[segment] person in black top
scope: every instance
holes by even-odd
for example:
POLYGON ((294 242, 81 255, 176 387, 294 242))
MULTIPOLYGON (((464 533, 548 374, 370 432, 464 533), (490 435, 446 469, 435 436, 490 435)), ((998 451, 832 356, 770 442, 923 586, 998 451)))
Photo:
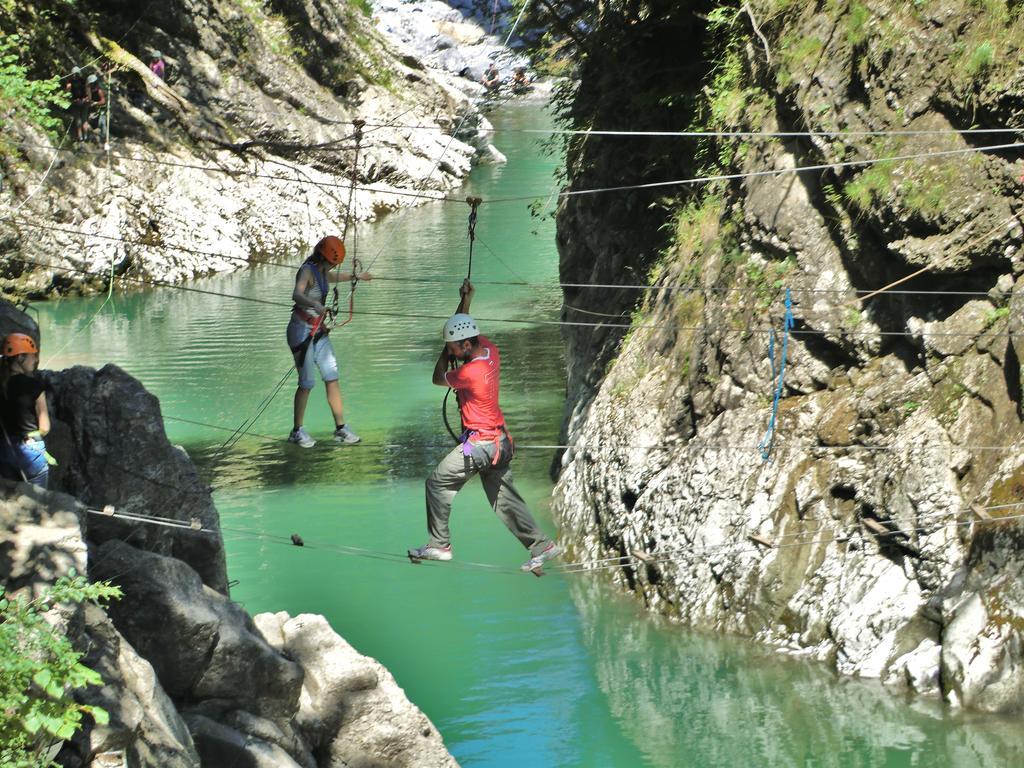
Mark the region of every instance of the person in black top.
POLYGON ((25 334, 13 333, 5 337, 0 350, 4 354, 0 361, 0 474, 9 479, 23 480, 43 487, 47 487, 49 458, 43 438, 49 432, 50 423, 44 385, 33 374, 38 366, 38 347, 33 339, 25 334))
POLYGON ((71 98, 70 111, 73 121, 76 139, 81 142, 85 140, 88 127, 88 120, 92 99, 90 86, 79 67, 74 67, 65 88, 69 93, 71 98))
POLYGON ((90 133, 96 129, 96 141, 103 143, 107 137, 106 125, 107 115, 106 107, 107 103, 107 97, 101 81, 96 74, 90 74, 86 81, 91 90, 91 105, 88 129, 90 133))

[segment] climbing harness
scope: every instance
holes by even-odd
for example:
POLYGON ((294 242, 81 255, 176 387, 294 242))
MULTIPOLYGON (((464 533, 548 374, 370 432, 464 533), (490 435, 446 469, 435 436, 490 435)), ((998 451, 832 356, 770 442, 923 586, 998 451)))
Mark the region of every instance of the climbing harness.
POLYGON ((794 325, 794 320, 790 290, 787 287, 785 295, 785 316, 783 326, 783 336, 781 352, 781 358, 778 368, 775 361, 775 332, 773 328, 769 340, 769 348, 768 355, 771 366, 774 395, 771 415, 768 427, 764 436, 758 446, 760 451, 763 463, 769 461, 773 442, 779 404, 784 384, 784 377, 787 360, 788 342, 789 335, 794 325))

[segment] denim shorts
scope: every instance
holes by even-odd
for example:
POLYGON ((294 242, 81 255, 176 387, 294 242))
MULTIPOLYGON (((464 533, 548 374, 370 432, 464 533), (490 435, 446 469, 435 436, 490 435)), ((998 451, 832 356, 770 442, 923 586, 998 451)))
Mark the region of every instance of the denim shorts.
POLYGON ((46 459, 45 444, 43 440, 32 440, 15 442, 12 446, 5 440, 0 440, 0 462, 4 474, 15 480, 26 480, 30 483, 46 488, 48 477, 48 464, 46 459))
POLYGON ((318 368, 321 378, 326 382, 336 381, 339 377, 338 366, 333 348, 328 335, 310 343, 305 352, 305 357, 301 366, 299 363, 301 352, 295 350, 309 337, 310 327, 304 323, 293 318, 288 324, 287 333, 288 344, 293 353, 298 371, 299 378, 298 387, 309 391, 315 387, 316 372, 318 368))

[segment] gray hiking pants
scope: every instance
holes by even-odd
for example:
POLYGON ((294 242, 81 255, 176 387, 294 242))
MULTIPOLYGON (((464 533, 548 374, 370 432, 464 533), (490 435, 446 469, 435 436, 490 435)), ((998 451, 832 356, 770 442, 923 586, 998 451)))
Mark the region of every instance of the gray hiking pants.
POLYGON ((429 546, 445 547, 450 545, 449 521, 452 502, 457 492, 475 475, 479 474, 484 489, 493 510, 520 542, 534 555, 545 549, 551 542, 541 531, 513 483, 510 465, 513 448, 508 438, 502 438, 500 459, 496 466, 492 464, 496 448, 493 442, 470 443, 470 456, 464 455, 463 445, 456 446, 438 465, 426 481, 426 499, 429 546))

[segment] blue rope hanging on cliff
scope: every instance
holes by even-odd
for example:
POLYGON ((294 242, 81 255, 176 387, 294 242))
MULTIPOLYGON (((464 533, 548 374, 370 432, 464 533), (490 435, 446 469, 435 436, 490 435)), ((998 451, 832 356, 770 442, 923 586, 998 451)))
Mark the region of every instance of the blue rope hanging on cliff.
POLYGON ((770 420, 765 434, 758 446, 760 451, 763 463, 769 461, 773 444, 779 404, 784 384, 785 371, 787 362, 788 342, 789 335, 794 325, 790 290, 786 288, 785 299, 785 314, 783 326, 783 335, 780 364, 777 368, 775 360, 775 340, 776 336, 774 328, 769 338, 769 348, 768 355, 771 366, 774 394, 770 420))

